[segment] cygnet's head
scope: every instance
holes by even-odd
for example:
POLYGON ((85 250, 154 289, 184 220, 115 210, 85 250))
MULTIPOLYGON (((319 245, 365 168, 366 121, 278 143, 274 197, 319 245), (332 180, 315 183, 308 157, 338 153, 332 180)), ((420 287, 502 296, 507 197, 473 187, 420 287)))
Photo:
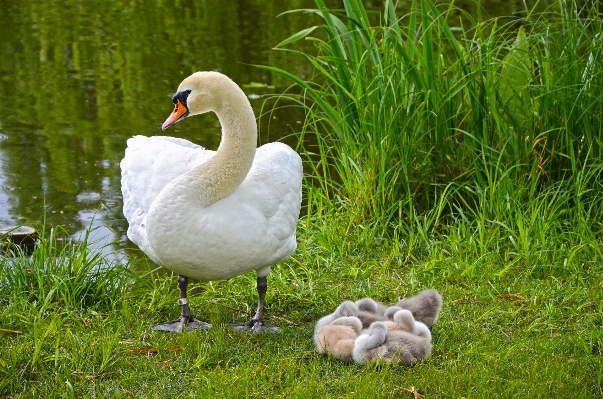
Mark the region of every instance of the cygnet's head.
POLYGON ((402 308, 397 306, 391 306, 385 311, 384 316, 385 320, 394 320, 394 316, 398 311, 402 310, 402 308))
POLYGON ((331 326, 338 325, 343 326, 347 326, 352 328, 357 335, 362 329, 362 325, 361 321, 357 317, 351 316, 346 316, 338 318, 331 323, 331 326))
POLYGON ((401 309, 395 313, 393 317, 393 321, 405 331, 415 334, 415 326, 416 322, 412 314, 409 310, 401 309))
POLYGON ((373 337, 380 338, 384 341, 388 331, 386 324, 382 322, 375 322, 370 325, 369 331, 369 335, 373 337))
POLYGON ((432 340, 432 336, 431 331, 424 323, 417 321, 415 323, 414 330, 414 334, 418 336, 423 337, 430 344, 432 340))
POLYGON ((359 311, 363 311, 372 313, 376 313, 378 311, 378 307, 376 302, 372 299, 367 297, 356 301, 356 305, 357 305, 359 311))
POLYGON ((336 317, 347 317, 352 316, 356 317, 358 314, 358 308, 354 302, 348 301, 343 301, 338 307, 334 313, 336 317))

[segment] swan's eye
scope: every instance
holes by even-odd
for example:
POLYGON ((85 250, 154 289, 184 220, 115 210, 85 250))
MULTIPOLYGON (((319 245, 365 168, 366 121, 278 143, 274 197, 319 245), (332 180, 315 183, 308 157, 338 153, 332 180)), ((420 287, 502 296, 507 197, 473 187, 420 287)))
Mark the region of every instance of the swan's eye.
POLYGON ((173 103, 177 105, 177 103, 178 99, 186 108, 187 103, 187 99, 192 90, 182 90, 184 91, 180 91, 173 95, 172 99, 173 103))

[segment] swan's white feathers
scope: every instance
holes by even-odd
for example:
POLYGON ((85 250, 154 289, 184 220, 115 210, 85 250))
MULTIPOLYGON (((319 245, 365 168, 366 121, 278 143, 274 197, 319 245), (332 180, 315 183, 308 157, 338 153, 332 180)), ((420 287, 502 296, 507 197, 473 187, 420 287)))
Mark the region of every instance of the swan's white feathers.
MULTIPOLYGON (((128 139, 127 144, 126 154, 120 165, 122 172, 122 191, 124 191, 124 202, 135 201, 142 212, 147 213, 152 203, 163 188, 172 180, 189 170, 207 161, 216 152, 207 150, 187 140, 164 136, 149 137, 141 136, 136 136, 128 139)), ((130 216, 126 212, 126 218, 130 216)))
POLYGON ((299 155, 283 143, 270 143, 258 148, 252 166, 243 182, 232 194, 204 208, 200 207, 186 219, 165 228, 166 246, 157 250, 150 245, 146 235, 146 218, 155 198, 174 179, 210 159, 214 153, 186 140, 169 137, 136 137, 129 139, 125 157, 121 163, 122 175, 122 191, 124 199, 124 213, 129 223, 128 237, 156 262, 178 273, 203 280, 227 279, 248 271, 261 269, 287 259, 296 249, 295 229, 301 202, 302 163, 299 155), (160 259, 155 252, 162 254, 160 259))

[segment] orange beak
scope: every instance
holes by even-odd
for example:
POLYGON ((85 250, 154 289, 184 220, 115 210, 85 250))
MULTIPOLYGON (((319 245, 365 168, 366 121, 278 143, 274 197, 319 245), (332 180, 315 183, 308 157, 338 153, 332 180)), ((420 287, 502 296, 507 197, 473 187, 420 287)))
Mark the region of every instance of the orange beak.
POLYGON ((181 100, 176 100, 176 102, 174 110, 163 124, 162 126, 162 130, 166 130, 170 126, 180 120, 188 116, 188 109, 179 101, 181 100))

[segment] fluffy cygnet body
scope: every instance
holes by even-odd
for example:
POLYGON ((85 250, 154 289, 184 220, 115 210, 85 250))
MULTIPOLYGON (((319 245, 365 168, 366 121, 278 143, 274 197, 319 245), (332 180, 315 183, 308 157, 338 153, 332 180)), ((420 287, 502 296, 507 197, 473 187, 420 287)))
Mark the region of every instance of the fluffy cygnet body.
POLYGON ((365 311, 359 311, 357 316, 361 322, 362 324, 362 328, 365 329, 369 328, 372 323, 379 321, 384 321, 384 320, 383 316, 365 311))
POLYGON ((398 302, 396 306, 403 309, 406 309, 412 312, 414 319, 423 323, 428 327, 431 327, 437 320, 443 303, 441 295, 436 290, 426 290, 412 297, 403 299, 398 302))
POLYGON ((384 322, 375 322, 370 327, 368 334, 360 335, 356 340, 353 351, 353 360, 358 364, 364 365, 369 362, 386 362, 401 363, 409 365, 430 355, 432 347, 431 343, 423 338, 408 332, 399 330, 389 331, 384 322))
POLYGON ((331 323, 320 328, 314 335, 314 343, 317 352, 321 354, 329 354, 336 358, 345 362, 352 361, 355 342, 362 328, 362 324, 358 318, 353 316, 338 318, 331 323))

